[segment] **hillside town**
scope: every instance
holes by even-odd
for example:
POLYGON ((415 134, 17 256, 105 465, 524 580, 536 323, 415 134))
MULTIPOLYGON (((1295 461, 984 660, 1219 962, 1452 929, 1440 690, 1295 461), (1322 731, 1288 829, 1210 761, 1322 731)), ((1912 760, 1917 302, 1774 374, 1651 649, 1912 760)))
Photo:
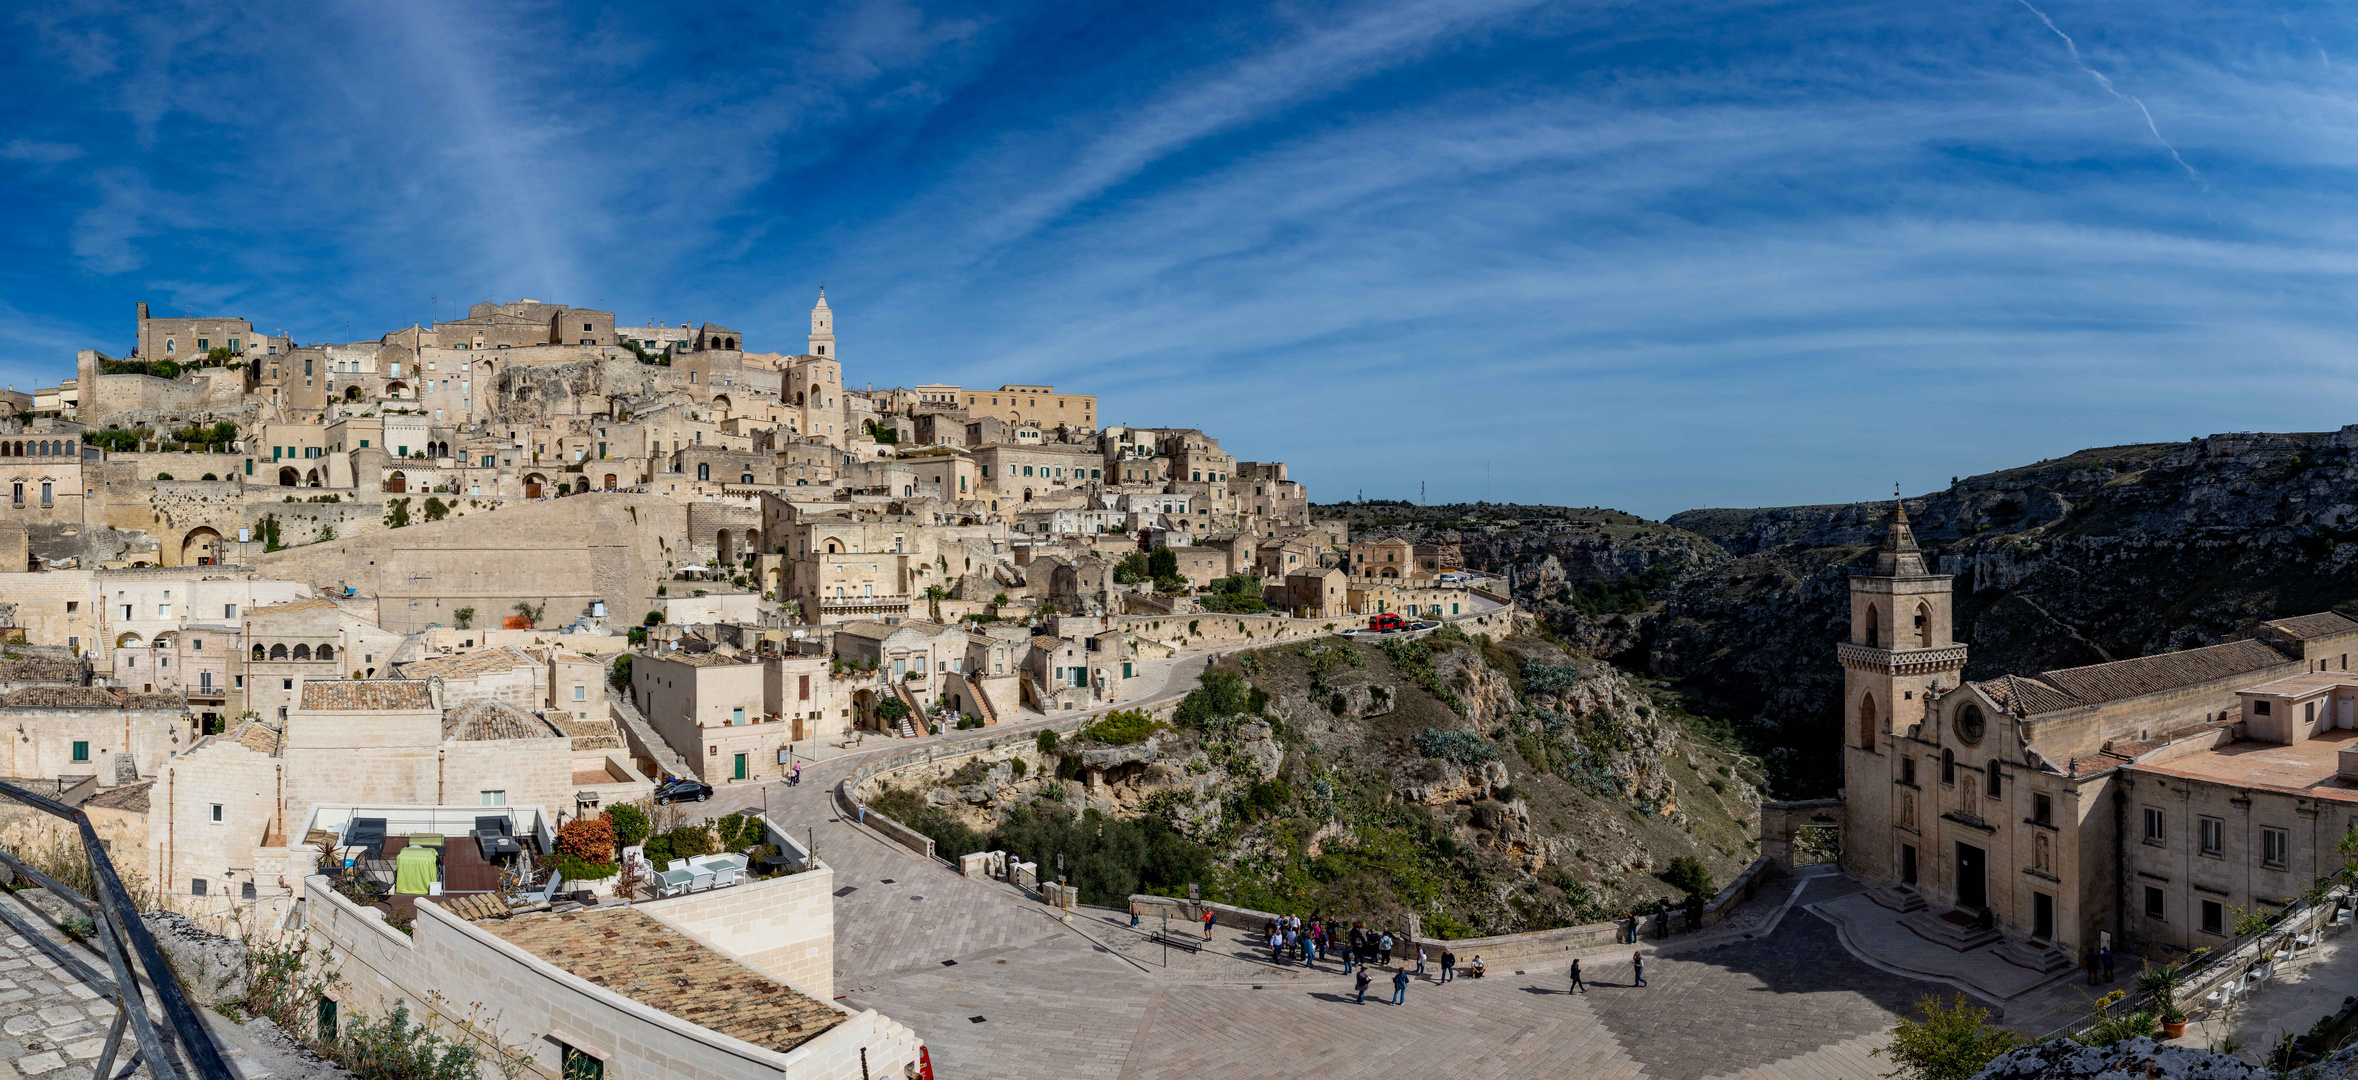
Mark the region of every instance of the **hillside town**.
POLYGON ((516 1031, 568 1031, 539 1068, 571 1077, 591 1058, 623 1075, 913 1076, 930 1066, 921 1031, 838 1000, 833 877, 798 819, 728 797, 785 782, 830 753, 1102 711, 1151 698, 1220 651, 1383 625, 1438 625, 1510 606, 1447 545, 1368 535, 1311 519, 1309 493, 1280 462, 1241 460, 1205 430, 1111 422, 1094 396, 1041 385, 874 387, 849 376, 823 291, 800 347, 773 351, 716 322, 618 325, 615 314, 525 298, 347 343, 304 343, 237 317, 154 317, 143 302, 122 355, 88 348, 58 385, 0 394, 0 460, 10 495, 0 526, 0 725, 14 728, 4 774, 102 819, 114 863, 152 889, 154 906, 236 939, 293 934, 382 977, 344 980, 346 1009, 510 998, 514 965, 552 976, 508 1008, 516 1031), (673 818, 718 795, 761 863, 721 851, 669 860, 642 836, 615 867, 574 849, 571 828, 647 814, 673 818), (628 969, 654 954, 698 973, 676 981, 628 969))

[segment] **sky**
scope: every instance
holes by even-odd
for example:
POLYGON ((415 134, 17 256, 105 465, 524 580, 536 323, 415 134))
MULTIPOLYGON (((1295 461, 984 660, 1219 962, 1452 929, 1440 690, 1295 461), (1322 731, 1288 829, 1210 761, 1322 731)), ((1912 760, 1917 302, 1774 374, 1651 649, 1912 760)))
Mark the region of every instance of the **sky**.
POLYGON ((0 381, 25 390, 70 376, 75 349, 129 350, 135 301, 167 314, 240 316, 305 343, 366 339, 482 301, 527 298, 614 310, 623 324, 715 322, 741 331, 752 351, 802 351, 812 299, 826 286, 849 385, 1045 383, 1099 396, 1103 423, 1201 427, 1242 460, 1285 460, 1314 497, 1598 504, 1660 518, 1685 508, 1855 501, 2098 446, 2243 430, 2329 430, 2358 419, 2350 361, 2358 330, 2358 8, 2226 0, 1544 4, 1512 0, 1282 4, 926 5, 901 1, 751 5, 61 2, 17 7, 0 53, 0 381))

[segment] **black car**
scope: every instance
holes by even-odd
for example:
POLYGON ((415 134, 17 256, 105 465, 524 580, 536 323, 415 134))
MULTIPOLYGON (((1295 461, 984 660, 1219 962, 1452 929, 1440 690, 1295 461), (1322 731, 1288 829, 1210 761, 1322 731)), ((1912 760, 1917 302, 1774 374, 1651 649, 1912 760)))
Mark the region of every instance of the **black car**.
POLYGON ((686 801, 706 801, 713 795, 713 788, 696 780, 674 779, 659 785, 653 794, 653 801, 659 805, 686 801))

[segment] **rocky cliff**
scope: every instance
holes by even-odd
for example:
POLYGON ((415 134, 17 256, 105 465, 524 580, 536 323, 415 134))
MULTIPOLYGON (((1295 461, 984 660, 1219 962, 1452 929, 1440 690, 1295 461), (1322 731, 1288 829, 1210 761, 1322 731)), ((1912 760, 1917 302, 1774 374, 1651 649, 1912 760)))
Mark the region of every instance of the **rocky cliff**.
MULTIPOLYGON (((2106 447, 2000 472, 1955 479, 1946 489, 1905 499, 1919 541, 1957 581, 1956 637, 1972 647, 1968 678, 2094 663, 2242 637, 2262 619, 2334 608, 2358 609, 2358 544, 2358 426, 2327 433, 2223 434, 2176 443, 2106 447)), ((1614 581, 1525 571, 1539 547, 1565 542, 1521 525, 1499 531, 1532 533, 1524 542, 1466 546, 1467 565, 1489 571, 1517 567, 1517 593, 1569 639, 1626 667, 1674 682, 1701 711, 1730 718, 1768 762, 1772 790, 1779 798, 1830 794, 1839 783, 1831 748, 1839 737, 1839 673, 1831 648, 1848 634, 1847 577, 1879 529, 1890 500, 1838 505, 1689 511, 1603 539, 1605 552, 1582 552, 1581 566, 1645 565, 1614 581)))

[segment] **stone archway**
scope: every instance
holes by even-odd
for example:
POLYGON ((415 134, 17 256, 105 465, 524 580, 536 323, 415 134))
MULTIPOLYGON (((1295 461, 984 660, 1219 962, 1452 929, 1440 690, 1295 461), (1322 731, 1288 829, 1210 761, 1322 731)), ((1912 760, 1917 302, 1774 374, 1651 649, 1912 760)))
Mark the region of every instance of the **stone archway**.
POLYGON ((385 481, 383 488, 385 493, 400 494, 406 493, 406 477, 404 472, 396 470, 385 481))
POLYGON ((618 486, 618 478, 616 474, 604 474, 603 483, 603 489, 609 491, 616 490, 618 486))
POLYGON ((524 484, 525 488, 524 497, 528 499, 537 499, 541 497, 545 480, 544 475, 537 473, 532 473, 525 478, 524 484))
POLYGON ((1787 870, 1795 865, 1797 853, 1803 862, 1840 861, 1841 836, 1846 820, 1845 801, 1840 798, 1783 802, 1764 802, 1761 807, 1761 853, 1787 870))
POLYGON ((280 469, 278 481, 279 486, 299 486, 301 478, 300 474, 290 466, 285 466, 280 469))
POLYGON ((223 562, 223 538, 218 531, 205 525, 189 531, 182 539, 179 557, 179 566, 205 566, 218 565, 223 562))

